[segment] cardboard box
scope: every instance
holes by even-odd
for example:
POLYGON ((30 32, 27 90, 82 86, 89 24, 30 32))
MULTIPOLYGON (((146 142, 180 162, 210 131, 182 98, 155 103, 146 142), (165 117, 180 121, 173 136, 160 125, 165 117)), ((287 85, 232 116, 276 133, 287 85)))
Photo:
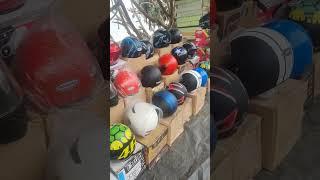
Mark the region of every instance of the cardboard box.
POLYGON ((153 160, 159 155, 162 149, 166 146, 168 138, 168 128, 165 126, 161 124, 159 124, 157 128, 151 132, 148 136, 144 137, 136 136, 136 140, 140 143, 145 146, 145 160, 147 165, 150 165, 153 160))
POLYGON ((163 90, 165 87, 164 82, 161 82, 159 85, 153 88, 145 88, 146 92, 146 102, 150 103, 152 102, 152 98, 155 93, 161 91, 159 90, 163 90))
POLYGON ((154 54, 153 56, 146 60, 146 62, 147 60, 146 65, 151 65, 158 66, 159 64, 159 55, 158 54, 154 54))
POLYGON ((171 44, 170 43, 171 49, 172 49, 176 47, 182 47, 183 46, 183 42, 179 42, 181 43, 171 44))
POLYGON ((178 73, 178 69, 176 72, 171 75, 162 75, 162 79, 165 85, 166 86, 167 86, 172 82, 178 82, 180 77, 178 73))
POLYGON ((250 101, 249 112, 257 114, 262 117, 262 167, 271 171, 275 169, 285 157, 296 143, 301 134, 303 113, 304 114, 303 108, 306 97, 307 82, 289 79, 272 90, 274 91, 265 98, 258 97, 250 101))
POLYGON ((186 64, 182 64, 184 65, 178 65, 178 74, 179 74, 183 73, 186 69, 186 64))
POLYGON ((163 55, 167 54, 171 54, 171 51, 172 49, 170 45, 168 47, 162 48, 155 48, 155 53, 159 55, 161 57, 163 55))
POLYGON ((216 147, 216 150, 211 161, 213 169, 212 175, 214 180, 248 180, 253 178, 261 169, 261 119, 258 115, 249 114, 243 124, 239 128, 237 132, 232 136, 226 139, 219 141, 216 147))
POLYGON ((29 128, 26 136, 19 140, 6 145, 0 145, 0 156, 1 160, 0 162, 1 172, 0 179, 7 180, 42 180, 46 178, 44 178, 47 160, 47 151, 45 133, 45 128, 42 121, 30 121, 29 124, 29 128))
POLYGON ((131 70, 136 73, 139 73, 143 67, 144 67, 148 65, 147 63, 149 62, 147 62, 145 54, 144 53, 141 57, 137 58, 121 58, 127 63, 126 66, 131 70))
POLYGON ((138 143, 137 142, 135 151, 132 156, 125 160, 121 161, 115 160, 111 160, 110 163, 111 172, 120 180, 135 180, 146 168, 145 161, 143 153, 144 150, 142 145, 138 143))
POLYGON ((133 96, 129 96, 124 98, 124 100, 125 108, 129 107, 137 102, 146 102, 146 91, 144 87, 140 87, 140 89, 138 93, 139 94, 137 94, 133 96))
POLYGON ((201 87, 197 89, 193 92, 188 95, 192 98, 192 115, 197 115, 199 113, 203 106, 205 101, 206 91, 207 93, 207 88, 205 87, 201 87))
POLYGON ((120 97, 119 96, 119 100, 118 105, 110 108, 110 125, 112 124, 119 123, 123 123, 124 119, 125 110, 125 106, 124 99, 120 97))
POLYGON ((180 105, 177 110, 172 116, 162 119, 162 121, 160 123, 164 125, 168 128, 168 139, 167 144, 171 147, 174 142, 184 130, 184 120, 182 119, 183 115, 182 107, 180 105))
POLYGON ((191 116, 192 116, 192 98, 188 97, 186 97, 184 104, 181 105, 183 110, 182 117, 182 118, 184 122, 185 123, 189 121, 191 116))

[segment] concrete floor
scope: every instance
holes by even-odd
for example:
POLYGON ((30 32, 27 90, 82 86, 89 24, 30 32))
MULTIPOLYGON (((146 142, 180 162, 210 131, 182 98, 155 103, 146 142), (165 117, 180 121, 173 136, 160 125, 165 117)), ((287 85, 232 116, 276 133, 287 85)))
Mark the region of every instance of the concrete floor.
POLYGON ((272 173, 264 171, 258 174, 255 180, 320 180, 320 101, 318 100, 315 104, 310 107, 306 109, 303 125, 303 133, 301 138, 288 155, 276 170, 272 173))

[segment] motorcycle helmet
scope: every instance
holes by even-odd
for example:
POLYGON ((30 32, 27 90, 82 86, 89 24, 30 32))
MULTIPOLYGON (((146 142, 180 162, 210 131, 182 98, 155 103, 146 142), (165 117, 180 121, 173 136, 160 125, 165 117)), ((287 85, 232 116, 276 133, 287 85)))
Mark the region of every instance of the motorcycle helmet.
POLYGON ((16 141, 24 137, 27 131, 28 127, 28 120, 27 116, 26 111, 23 105, 23 96, 22 92, 20 88, 11 75, 9 71, 3 62, 0 62, 0 100, 1 98, 0 105, 0 144, 7 144, 11 142, 16 141))
POLYGON ((200 18, 199 22, 199 26, 203 29, 209 29, 210 27, 210 16, 209 15, 211 14, 208 13, 206 14, 200 18))
POLYGON ((153 46, 156 48, 164 48, 169 46, 171 42, 171 38, 170 34, 167 30, 163 29, 158 29, 158 30, 154 32, 153 37, 153 46))
POLYGON ((0 15, 6 14, 16 10, 20 8, 25 4, 26 0, 1 0, 0 3, 0 15))
POLYGON ((114 41, 110 41, 110 66, 114 65, 118 62, 121 52, 120 46, 115 42, 114 41))
POLYGON ((171 54, 175 57, 178 62, 178 65, 182 65, 185 64, 186 61, 188 57, 188 53, 186 49, 183 47, 176 47, 172 49, 171 54))
POLYGON ((171 39, 171 44, 176 44, 181 42, 182 40, 182 35, 180 31, 178 30, 180 29, 174 28, 170 29, 169 31, 171 39))
POLYGON ((177 82, 173 82, 168 85, 167 90, 173 94, 177 98, 178 104, 178 105, 182 105, 183 104, 188 93, 187 89, 186 88, 183 84, 177 82))
POLYGON ((16 77, 27 94, 30 99, 40 108, 44 108, 59 107, 71 104, 81 99, 89 96, 93 90, 97 81, 97 77, 99 76, 96 61, 86 44, 82 39, 80 34, 73 31, 64 32, 58 31, 51 27, 46 23, 41 23, 40 26, 31 31, 21 43, 17 50, 16 58, 13 67, 16 77))
POLYGON ((189 93, 195 90, 201 86, 202 81, 202 77, 197 71, 193 70, 189 70, 189 71, 184 72, 181 76, 180 84, 181 82, 187 89, 187 90, 189 93))
POLYGON ((110 102, 109 100, 110 104, 110 107, 113 107, 117 105, 119 100, 117 91, 112 82, 110 82, 110 100, 109 98, 110 102))
POLYGON ((127 38, 123 39, 121 43, 122 57, 131 58, 137 58, 141 56, 142 54, 143 48, 142 50, 142 45, 140 41, 133 37, 125 37, 127 38))
POLYGON ((141 71, 141 83, 143 87, 148 87, 153 88, 157 86, 161 83, 161 72, 158 67, 150 65, 149 66, 145 66, 141 71))
POLYGON ((110 158, 113 160, 123 160, 129 158, 133 153, 135 149, 136 143, 135 135, 134 135, 129 127, 123 124, 119 123, 115 124, 113 124, 110 128, 110 158))
POLYGON ((196 56, 197 48, 194 43, 190 42, 186 42, 188 43, 183 44, 183 47, 187 50, 188 54, 188 58, 190 59, 194 58, 195 54, 196 56))
POLYGON ((135 104, 134 103, 133 107, 129 108, 126 113, 126 119, 128 120, 128 124, 129 126, 135 134, 144 137, 150 134, 150 132, 154 130, 157 126, 162 116, 162 110, 157 107, 151 104, 143 102, 139 102, 135 104))
POLYGON ((132 96, 138 93, 139 91, 140 85, 140 81, 135 73, 125 70, 120 70, 116 76, 114 80, 114 84, 117 89, 119 93, 122 97, 132 96))
POLYGON ((175 73, 178 67, 178 63, 175 57, 170 54, 166 54, 162 56, 161 56, 159 60, 159 64, 160 70, 163 76, 164 75, 170 75, 174 73, 174 71, 175 73))
POLYGON ((202 79, 201 83, 201 86, 204 87, 207 85, 208 77, 208 76, 207 72, 203 69, 198 67, 198 68, 193 69, 198 72, 201 76, 201 81, 202 79))
POLYGON ((145 54, 146 55, 146 59, 147 59, 151 58, 154 54, 154 48, 152 44, 148 41, 141 41, 143 52, 142 50, 142 54, 145 54))
POLYGON ((174 114, 176 112, 178 105, 177 99, 173 94, 166 90, 162 90, 154 94, 152 98, 152 104, 153 104, 161 109, 163 113, 163 117, 165 118, 170 116, 174 114))

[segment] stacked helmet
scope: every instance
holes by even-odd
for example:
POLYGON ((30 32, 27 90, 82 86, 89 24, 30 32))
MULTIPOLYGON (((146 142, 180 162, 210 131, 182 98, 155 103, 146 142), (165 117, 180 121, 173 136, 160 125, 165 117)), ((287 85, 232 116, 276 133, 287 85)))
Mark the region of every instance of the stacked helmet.
POLYGON ((23 96, 22 92, 20 88, 11 75, 9 71, 5 65, 0 58, 0 100, 1 98, 0 105, 0 124, 1 122, 0 131, 0 144, 6 144, 20 139, 26 135, 27 129, 28 119, 25 110, 23 106, 23 96))
POLYGON ((169 84, 167 88, 169 92, 170 92, 177 98, 178 104, 178 105, 182 105, 184 102, 188 92, 186 88, 183 84, 177 82, 173 82, 169 84))
POLYGON ((215 107, 214 112, 212 108, 213 115, 217 128, 218 133, 220 138, 226 137, 234 133, 242 122, 244 118, 243 119, 244 114, 248 111, 248 103, 249 99, 245 88, 242 84, 239 78, 231 72, 225 69, 217 67, 213 67, 213 74, 211 74, 211 78, 213 78, 214 84, 210 92, 210 96, 215 99, 212 107, 215 107))
POLYGON ((207 72, 203 69, 198 67, 198 68, 193 69, 198 72, 201 76, 201 86, 204 87, 206 86, 208 80, 208 76, 207 72))
POLYGON ((24 5, 26 1, 27 0, 4 0, 0 1, 0 14, 6 14, 18 9, 24 5))
POLYGON ((172 49, 171 53, 176 59, 179 65, 185 64, 186 61, 188 57, 188 53, 186 49, 183 47, 176 47, 172 49))
POLYGON ((116 64, 118 62, 121 52, 120 46, 115 42, 114 41, 110 41, 110 64, 111 66, 116 64))
POLYGON ((141 71, 141 82, 143 87, 150 87, 152 88, 158 86, 161 82, 161 72, 158 67, 150 65, 149 66, 145 66, 141 71))
POLYGON ((169 31, 171 39, 171 44, 176 44, 181 42, 182 40, 182 35, 180 31, 178 30, 180 29, 174 28, 170 29, 169 31))
POLYGON ((154 32, 153 37, 153 46, 156 48, 164 48, 169 46, 171 42, 171 38, 170 34, 167 30, 163 29, 158 29, 158 30, 154 32))
POLYGON ((115 159, 120 160, 126 159, 132 155, 135 149, 136 141, 135 137, 130 128, 123 124, 119 123, 115 124, 113 124, 110 128, 110 155, 111 159, 115 159))
POLYGON ((181 76, 180 84, 181 82, 186 88, 189 93, 195 90, 201 86, 202 81, 202 77, 197 71, 193 70, 189 70, 189 71, 184 72, 181 76))
POLYGON ((156 128, 160 119, 162 115, 162 110, 157 107, 151 104, 143 102, 138 102, 128 109, 126 113, 126 118, 128 121, 129 126, 133 131, 135 134, 144 137, 150 134, 150 132, 156 128))
POLYGON ((178 67, 178 63, 175 57, 170 54, 166 54, 162 56, 161 56, 159 60, 159 64, 160 70, 163 76, 164 75, 170 75, 174 73, 174 71, 175 73, 178 67))
POLYGON ((109 99, 110 101, 110 107, 116 106, 118 104, 119 98, 118 100, 118 95, 117 91, 112 82, 110 82, 110 93, 109 91, 110 95, 109 99))
POLYGON ((197 48, 194 43, 190 42, 186 42, 188 43, 183 44, 183 47, 187 50, 188 54, 188 58, 190 59, 194 58, 195 54, 196 56, 197 48))
POLYGON ((53 106, 64 106, 89 96, 94 88, 96 83, 97 73, 96 61, 86 44, 82 39, 80 34, 75 32, 59 32, 44 23, 30 32, 21 43, 17 50, 16 59, 14 66, 14 70, 17 78, 20 82, 20 84, 27 94, 38 107, 47 109, 53 106))
POLYGON ((144 41, 146 40, 142 41, 141 41, 143 52, 142 50, 142 54, 145 54, 146 55, 146 59, 147 59, 151 58, 154 54, 154 48, 152 44, 148 41, 144 41))
POLYGON ((143 49, 140 41, 133 37, 125 37, 127 38, 123 39, 121 43, 122 57, 131 58, 137 58, 141 56, 142 54, 143 49))
POLYGON ((114 84, 118 91, 120 95, 124 97, 129 96, 131 96, 137 94, 139 91, 140 85, 140 81, 135 73, 127 70, 120 70, 117 74, 114 80, 114 84))
POLYGON ((163 117, 165 118, 170 116, 176 112, 178 105, 177 99, 173 94, 166 90, 162 90, 164 91, 160 91, 154 94, 152 98, 152 102, 153 104, 161 109, 163 113, 163 117))

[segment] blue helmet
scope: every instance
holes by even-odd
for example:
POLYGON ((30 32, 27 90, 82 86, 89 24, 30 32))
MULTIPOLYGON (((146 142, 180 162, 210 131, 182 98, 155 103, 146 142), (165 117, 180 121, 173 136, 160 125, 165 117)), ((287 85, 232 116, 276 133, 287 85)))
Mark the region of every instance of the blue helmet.
POLYGON ((141 42, 143 51, 143 52, 141 53, 146 55, 146 59, 147 59, 151 58, 154 54, 154 49, 153 45, 148 41, 144 40, 143 41, 139 41, 141 42))
POLYGON ((170 45, 171 41, 171 36, 169 32, 167 30, 163 29, 158 29, 158 30, 154 32, 153 37, 153 46, 156 48, 161 48, 168 47, 170 45))
POLYGON ((133 58, 137 58, 141 56, 142 54, 143 49, 140 41, 133 37, 125 37, 127 38, 123 39, 121 43, 122 57, 133 58))
POLYGON ((178 105, 178 101, 174 94, 173 94, 167 90, 163 90, 163 91, 156 92, 152 98, 152 103, 156 106, 160 108, 163 112, 163 117, 165 118, 170 116, 176 112, 178 105))
POLYGON ((205 70, 202 68, 198 67, 198 68, 193 69, 198 72, 201 76, 202 77, 201 80, 202 78, 201 85, 203 87, 205 87, 207 83, 208 79, 208 75, 206 71, 207 70, 205 70))

